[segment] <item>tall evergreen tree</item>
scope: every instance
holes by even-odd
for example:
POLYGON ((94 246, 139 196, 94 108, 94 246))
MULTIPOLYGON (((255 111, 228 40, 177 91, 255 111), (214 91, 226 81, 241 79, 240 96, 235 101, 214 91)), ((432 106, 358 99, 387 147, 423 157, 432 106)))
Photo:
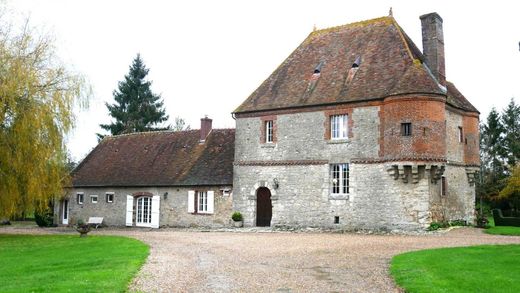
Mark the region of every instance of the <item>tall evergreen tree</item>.
MULTIPOLYGON (((101 128, 108 131, 113 135, 128 133, 169 129, 169 126, 165 127, 159 127, 158 125, 163 122, 168 120, 161 97, 155 94, 151 90, 151 82, 145 79, 149 71, 146 67, 138 53, 129 69, 129 73, 124 77, 124 81, 119 82, 118 89, 113 92, 115 103, 113 104, 105 103, 111 116, 116 120, 109 124, 100 124, 101 128)), ((97 134, 101 138, 104 136, 97 134)))
POLYGON ((481 126, 481 161, 484 181, 481 189, 482 194, 489 196, 496 196, 505 183, 502 182, 506 175, 505 172, 504 156, 506 152, 503 143, 504 139, 503 136, 504 128, 501 122, 500 115, 494 107, 489 114, 486 123, 481 126))
POLYGON ((520 162, 520 106, 516 104, 513 97, 507 107, 503 111, 501 117, 501 121, 503 125, 504 131, 504 141, 505 157, 508 167, 508 171, 511 172, 511 169, 515 166, 517 162, 520 162))

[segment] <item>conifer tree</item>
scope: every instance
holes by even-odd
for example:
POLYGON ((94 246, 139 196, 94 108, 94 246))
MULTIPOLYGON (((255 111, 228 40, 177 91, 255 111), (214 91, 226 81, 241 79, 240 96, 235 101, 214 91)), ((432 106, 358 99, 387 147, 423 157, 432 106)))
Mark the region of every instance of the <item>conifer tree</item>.
POLYGON ((482 176, 484 180, 482 193, 489 196, 496 196, 503 186, 502 180, 506 177, 505 170, 504 156, 506 152, 503 144, 504 140, 503 136, 504 128, 501 122, 500 115, 494 107, 489 114, 486 123, 481 126, 481 161, 483 172, 482 176))
MULTIPOLYGON (((124 81, 119 82, 118 89, 113 92, 115 103, 113 104, 106 103, 110 115, 116 120, 109 124, 100 124, 101 128, 110 132, 111 135, 169 129, 169 126, 161 127, 158 125, 168 120, 161 97, 151 91, 151 82, 145 79, 149 71, 138 53, 129 69, 129 73, 124 77, 124 81)), ((97 134, 101 138, 104 136, 97 134)))
POLYGON ((501 121, 503 125, 504 133, 504 143, 505 157, 508 167, 509 172, 520 160, 520 106, 516 104, 513 97, 507 107, 503 111, 501 117, 501 121))

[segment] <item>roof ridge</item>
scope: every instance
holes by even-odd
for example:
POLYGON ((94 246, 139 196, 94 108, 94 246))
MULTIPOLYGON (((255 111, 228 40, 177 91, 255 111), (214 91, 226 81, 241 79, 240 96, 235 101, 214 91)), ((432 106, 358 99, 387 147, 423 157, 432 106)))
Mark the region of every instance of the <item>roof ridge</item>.
POLYGON ((391 19, 393 19, 393 17, 389 16, 381 16, 383 17, 372 18, 372 19, 356 21, 351 23, 335 26, 316 30, 310 33, 309 36, 311 36, 315 34, 326 33, 344 28, 356 26, 361 26, 377 22, 383 22, 387 24, 391 24, 391 19))
MULTIPOLYGON (((200 131, 200 128, 196 128, 198 129, 193 129, 177 131, 173 130, 161 130, 153 131, 137 132, 121 134, 109 136, 109 135, 105 136, 101 142, 106 139, 113 139, 121 137, 133 136, 142 135, 148 135, 166 133, 187 133, 191 132, 200 131)), ((227 130, 235 130, 235 128, 212 128, 212 131, 227 130)))
POLYGON ((403 31, 402 29, 393 16, 389 16, 390 19, 391 17, 392 23, 396 28, 400 37, 401 40, 412 62, 415 63, 418 61, 421 62, 419 59, 414 58, 413 54, 407 41, 403 33, 403 31))
POLYGON ((142 135, 146 135, 162 133, 170 133, 187 132, 191 132, 200 129, 194 129, 177 131, 170 129, 166 130, 160 130, 150 131, 136 132, 128 133, 113 135, 108 135, 104 137, 102 141, 106 138, 107 139, 111 139, 120 137, 133 136, 142 135))

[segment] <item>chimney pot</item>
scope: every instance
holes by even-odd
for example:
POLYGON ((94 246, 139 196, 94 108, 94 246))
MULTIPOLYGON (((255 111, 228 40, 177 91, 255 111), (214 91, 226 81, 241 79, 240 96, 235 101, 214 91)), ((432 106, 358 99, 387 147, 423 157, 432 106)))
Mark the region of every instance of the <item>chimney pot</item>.
POLYGON ((426 64, 434 76, 441 85, 446 86, 445 67, 444 39, 443 34, 443 19, 435 12, 420 16, 422 28, 422 32, 423 52, 426 64))
POLYGON ((204 118, 201 118, 200 137, 200 142, 204 142, 211 131, 212 129, 212 119, 208 118, 208 117, 206 114, 204 118))

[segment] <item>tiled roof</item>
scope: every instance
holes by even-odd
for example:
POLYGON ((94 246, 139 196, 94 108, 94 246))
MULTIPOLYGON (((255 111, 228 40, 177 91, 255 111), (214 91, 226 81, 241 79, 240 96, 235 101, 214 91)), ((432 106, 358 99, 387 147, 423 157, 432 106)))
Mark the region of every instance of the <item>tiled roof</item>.
MULTIPOLYGON (((382 99, 389 96, 403 94, 431 94, 446 95, 445 90, 441 88, 424 63, 424 57, 417 47, 395 21, 393 17, 383 17, 312 32, 304 41, 234 112, 240 113, 342 103, 358 102, 382 99), (361 63, 352 79, 348 79, 349 72, 359 56, 361 63), (318 78, 315 73, 315 68, 322 62, 318 78)), ((448 88, 448 102, 456 106, 461 106, 463 110, 472 111, 477 110, 449 83, 448 88)))
POLYGON ((235 129, 213 129, 203 143, 199 143, 200 136, 198 130, 176 132, 166 131, 139 133, 109 137, 102 140, 97 146, 72 173, 72 183, 74 187, 103 186, 183 186, 206 185, 232 185, 235 129))

